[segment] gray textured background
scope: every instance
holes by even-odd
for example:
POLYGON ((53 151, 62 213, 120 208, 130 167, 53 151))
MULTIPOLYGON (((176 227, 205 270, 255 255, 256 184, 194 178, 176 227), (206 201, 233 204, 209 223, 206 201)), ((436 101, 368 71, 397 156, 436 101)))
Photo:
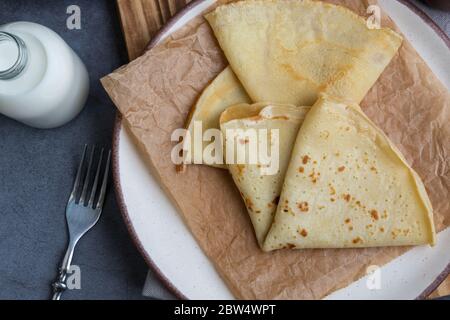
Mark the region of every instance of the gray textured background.
MULTIPOLYGON (((91 82, 90 94, 86 107, 78 118, 62 128, 47 131, 32 129, 0 115, 0 299, 45 299, 49 296, 50 283, 54 279, 67 242, 64 209, 71 187, 75 169, 84 143, 110 146, 115 113, 115 108, 97 80, 127 61, 114 1, 108 0, 54 0, 50 1, 20 0, 0 0, 0 24, 21 20, 33 21, 50 27, 63 37, 79 55, 88 68, 91 82), (66 7, 74 3, 81 7, 82 30, 67 30, 66 25, 66 7)), ((110 190, 101 220, 96 227, 81 240, 74 257, 74 263, 80 266, 82 274, 82 290, 70 291, 63 296, 68 299, 139 299, 148 268, 129 238, 116 204, 114 193, 110 190)))
MULTIPOLYGON (((60 34, 79 55, 86 64, 90 74, 91 90, 86 108, 77 119, 62 128, 46 131, 32 129, 0 115, 0 299, 47 299, 50 293, 50 284, 54 279, 67 242, 67 234, 64 215, 65 202, 70 191, 74 172, 84 143, 110 146, 113 123, 115 112, 114 107, 97 80, 126 62, 126 55, 115 6, 115 0, 0 0, 0 24, 22 20, 32 21, 46 25, 60 34), (73 4, 79 5, 82 11, 82 30, 72 31, 66 28, 66 7, 73 4)), ((114 193, 110 190, 101 220, 96 227, 81 240, 74 257, 74 263, 80 266, 82 274, 82 290, 70 291, 63 296, 67 299, 140 299, 142 287, 147 273, 147 267, 130 240, 117 208, 114 193)), ((449 35, 450 31, 450 14, 432 10, 419 4, 449 35)), ((150 279, 149 291, 164 297, 164 290, 160 289, 156 280, 150 279)))

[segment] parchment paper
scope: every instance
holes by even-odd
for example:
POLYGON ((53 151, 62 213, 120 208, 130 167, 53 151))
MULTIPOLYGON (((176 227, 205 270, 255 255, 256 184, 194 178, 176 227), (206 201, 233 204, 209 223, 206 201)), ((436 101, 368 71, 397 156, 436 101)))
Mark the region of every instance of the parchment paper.
MULTIPOLYGON (((184 173, 177 173, 170 159, 171 150, 174 145, 169 138, 174 129, 183 127, 188 112, 204 88, 227 64, 225 59, 206 21, 202 18, 197 18, 161 44, 134 61, 102 79, 102 83, 113 100, 148 161, 151 170, 171 199, 203 250, 236 297, 244 299, 316 299, 321 298, 363 276, 368 265, 381 265, 405 252, 408 248, 388 248, 279 251, 265 254, 259 249, 243 202, 227 171, 203 166, 190 165, 184 173)), ((450 94, 406 40, 401 49, 362 103, 363 109, 374 122, 382 128, 403 153, 408 161, 423 179, 433 204, 437 230, 442 230, 450 224, 450 178, 449 174, 450 156, 450 94)), ((331 2, 347 6, 361 15, 365 15, 367 5, 375 1, 347 0, 336 0, 331 2)), ((396 28, 388 18, 384 16, 382 24, 396 28)))

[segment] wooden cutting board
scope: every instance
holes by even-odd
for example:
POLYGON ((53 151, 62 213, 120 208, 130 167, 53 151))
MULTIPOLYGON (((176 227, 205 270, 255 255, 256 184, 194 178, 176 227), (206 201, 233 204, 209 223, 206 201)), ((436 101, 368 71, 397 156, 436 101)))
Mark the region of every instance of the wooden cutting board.
MULTIPOLYGON (((130 61, 138 57, 144 52, 146 47, 150 40, 161 27, 176 13, 192 0, 116 0, 127 49, 130 61)), ((447 278, 440 287, 429 296, 433 298, 450 294, 450 277, 447 278)))
POLYGON ((138 57, 142 54, 153 35, 177 12, 192 0, 117 0, 117 4, 128 53, 129 59, 132 60, 138 57))

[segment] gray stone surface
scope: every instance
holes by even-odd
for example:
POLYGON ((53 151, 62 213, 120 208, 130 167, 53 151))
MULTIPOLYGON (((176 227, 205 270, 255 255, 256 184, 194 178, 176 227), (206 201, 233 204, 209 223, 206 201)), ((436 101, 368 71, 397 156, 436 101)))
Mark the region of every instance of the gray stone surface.
MULTIPOLYGON (((412 2, 423 11, 431 18, 432 18, 441 29, 448 35, 450 35, 450 13, 445 11, 433 8, 427 5, 423 2, 418 0, 409 0, 412 2)), ((448 0, 440 0, 443 1, 450 1, 448 0)))
MULTIPOLYGON (((113 123, 115 112, 114 107, 97 80, 127 61, 114 0, 0 0, 0 24, 21 20, 32 21, 48 26, 60 34, 74 49, 88 66, 91 82, 91 92, 85 109, 77 119, 62 128, 46 131, 32 129, 0 115, 0 299, 47 299, 50 294, 50 284, 56 275, 56 269, 64 252, 67 240, 64 212, 65 203, 70 190, 75 169, 84 143, 110 146, 113 123), (66 28, 66 7, 73 4, 80 6, 82 14, 82 30, 72 31, 66 28)), ((82 289, 65 293, 64 299, 140 299, 142 286, 146 278, 147 267, 129 238, 116 204, 114 193, 110 189, 102 218, 96 227, 80 241, 73 262, 81 267, 82 289)), ((450 15, 418 4, 445 30, 450 34, 450 15)), ((165 291, 154 277, 150 276, 146 290, 156 296, 167 297, 165 291)))
MULTIPOLYGON (((50 284, 56 275, 56 269, 64 252, 67 240, 64 210, 83 144, 87 143, 110 146, 115 113, 115 108, 97 80, 127 61, 114 1, 108 0, 74 0, 66 1, 0 0, 0 24, 21 20, 37 22, 52 28, 69 43, 87 65, 91 80, 90 95, 85 109, 74 121, 59 129, 45 131, 32 129, 0 115, 0 299, 46 299, 50 293, 50 284), (81 7, 82 30, 71 31, 66 28, 66 7, 75 3, 81 7)), ((74 261, 81 269, 82 290, 71 291, 63 296, 67 299, 140 299, 142 287, 146 277, 147 267, 129 238, 116 204, 114 191, 110 188, 102 217, 98 225, 81 240, 75 254, 74 261)))

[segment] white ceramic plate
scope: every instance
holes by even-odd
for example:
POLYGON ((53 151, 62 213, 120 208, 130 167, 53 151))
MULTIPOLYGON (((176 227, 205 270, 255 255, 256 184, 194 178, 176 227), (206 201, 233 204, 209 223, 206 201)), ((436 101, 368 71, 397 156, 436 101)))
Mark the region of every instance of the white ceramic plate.
MULTIPOLYGON (((175 209, 152 176, 137 151, 128 133, 122 126, 118 118, 114 138, 114 157, 113 162, 117 197, 126 223, 133 239, 150 267, 154 269, 166 285, 179 297, 191 299, 233 299, 232 295, 196 242, 175 209)), ((366 283, 372 279, 366 277, 330 295, 329 299, 412 299, 426 296, 450 273, 450 227, 448 229, 438 234, 437 246, 432 249, 427 246, 417 247, 382 267, 376 275, 380 275, 380 290, 369 290, 366 283)), ((443 32, 421 12, 402 1, 380 0, 380 4, 396 22, 402 31, 445 85, 450 89, 450 58, 448 40, 443 32)), ((216 0, 198 0, 191 3, 169 22, 153 40, 149 46, 153 46, 197 16, 216 0)), ((378 287, 374 281, 369 287, 378 287)))

